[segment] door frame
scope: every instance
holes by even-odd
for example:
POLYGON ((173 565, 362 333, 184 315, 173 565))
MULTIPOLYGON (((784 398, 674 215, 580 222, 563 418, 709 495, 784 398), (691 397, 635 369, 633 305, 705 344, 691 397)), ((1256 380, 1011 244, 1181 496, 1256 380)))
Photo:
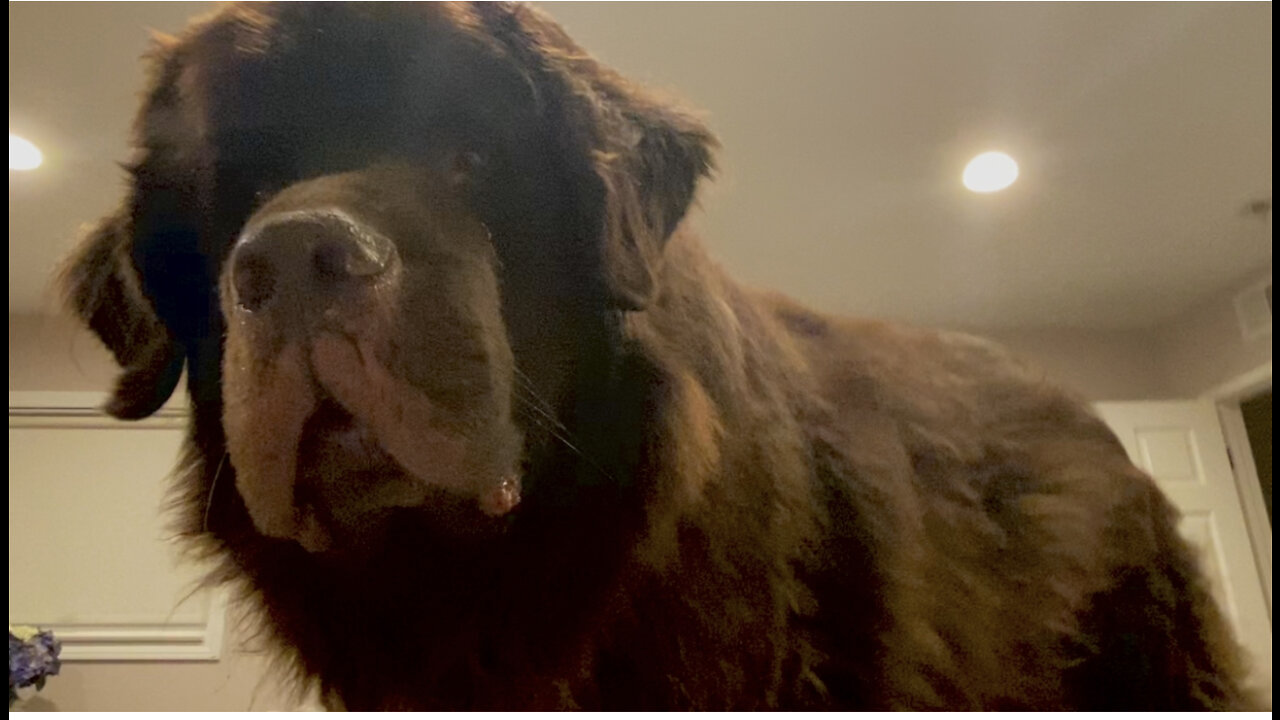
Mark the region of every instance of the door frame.
POLYGON ((1201 397, 1212 401, 1216 407, 1229 453, 1235 482, 1263 589, 1269 620, 1272 615, 1272 528, 1266 510, 1256 466, 1240 405, 1242 401, 1258 393, 1272 388, 1272 361, 1267 362, 1205 392, 1201 397))

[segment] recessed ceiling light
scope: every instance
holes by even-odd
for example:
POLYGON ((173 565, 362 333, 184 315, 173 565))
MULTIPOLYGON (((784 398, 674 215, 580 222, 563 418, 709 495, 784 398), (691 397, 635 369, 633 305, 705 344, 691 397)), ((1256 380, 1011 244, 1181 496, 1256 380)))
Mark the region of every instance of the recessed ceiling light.
POLYGON ((1019 171, 1017 163, 1007 154, 1000 152, 987 152, 976 156, 967 165, 963 173, 963 183, 969 190, 979 193, 990 193, 1002 190, 1008 187, 1017 179, 1019 171))
POLYGON ((19 136, 9 133, 9 169, 14 170, 31 170, 37 168, 42 164, 43 154, 33 143, 19 136))

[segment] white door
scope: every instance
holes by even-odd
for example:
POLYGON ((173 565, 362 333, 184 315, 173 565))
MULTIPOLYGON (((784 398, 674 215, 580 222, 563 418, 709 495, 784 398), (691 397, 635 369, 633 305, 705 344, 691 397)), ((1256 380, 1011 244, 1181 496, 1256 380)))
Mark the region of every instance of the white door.
POLYGON ((1184 536, 1201 551, 1205 571, 1209 574, 1217 600, 1231 622, 1240 641, 1251 655, 1251 678, 1255 686, 1263 690, 1268 707, 1271 703, 1272 639, 1271 621, 1216 409, 1210 400, 1198 401, 1124 402, 1097 403, 1096 410, 1119 438, 1132 461, 1150 474, 1182 515, 1180 528, 1184 536))
POLYGON ((193 563, 179 563, 167 517, 160 511, 187 431, 186 412, 180 408, 166 409, 145 420, 129 423, 104 416, 95 406, 101 401, 92 393, 9 393, 9 623, 51 628, 62 643, 63 661, 214 661, 220 657, 224 628, 225 594, 199 589, 201 569, 193 563))

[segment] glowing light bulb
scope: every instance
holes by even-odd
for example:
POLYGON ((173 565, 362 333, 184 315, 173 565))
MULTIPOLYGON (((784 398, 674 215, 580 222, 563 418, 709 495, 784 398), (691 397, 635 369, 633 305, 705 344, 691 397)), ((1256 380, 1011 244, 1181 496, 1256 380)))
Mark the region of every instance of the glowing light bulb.
POLYGON ((985 152, 973 158, 964 169, 962 180, 966 188, 976 193, 990 193, 1002 190, 1010 186, 1018 178, 1019 172, 1017 163, 1007 154, 1000 152, 985 152))
POLYGON ((33 143, 10 132, 9 139, 9 169, 14 170, 32 170, 39 167, 43 161, 43 154, 33 143))

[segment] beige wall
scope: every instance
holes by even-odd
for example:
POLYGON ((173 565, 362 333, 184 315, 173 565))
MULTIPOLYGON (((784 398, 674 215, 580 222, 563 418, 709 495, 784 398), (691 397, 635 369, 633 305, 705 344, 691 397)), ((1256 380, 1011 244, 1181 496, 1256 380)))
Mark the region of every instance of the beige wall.
POLYGON ((1035 329, 979 331, 1019 355, 1043 367, 1050 378, 1079 391, 1092 401, 1194 398, 1272 361, 1272 332, 1249 340, 1244 339, 1235 312, 1234 299, 1240 291, 1272 276, 1270 264, 1240 278, 1169 321, 1152 328, 1140 330, 1035 329))
POLYGON ((1197 396, 1272 361, 1272 333, 1268 332, 1251 340, 1244 340, 1235 312, 1234 299, 1240 291, 1270 277, 1273 269, 1270 265, 1244 277, 1203 301, 1188 312, 1153 330, 1154 345, 1165 363, 1165 383, 1172 392, 1181 397, 1197 396))
POLYGON ((112 356, 96 338, 64 318, 32 315, 9 315, 9 391, 106 391, 110 389, 118 371, 112 356))
POLYGON ((1092 401, 1169 399, 1175 396, 1165 382, 1163 363, 1146 333, 1126 330, 1040 329, 1031 329, 994 331, 979 333, 1000 343, 1017 355, 1042 367, 1049 379, 1075 391, 1092 401))

